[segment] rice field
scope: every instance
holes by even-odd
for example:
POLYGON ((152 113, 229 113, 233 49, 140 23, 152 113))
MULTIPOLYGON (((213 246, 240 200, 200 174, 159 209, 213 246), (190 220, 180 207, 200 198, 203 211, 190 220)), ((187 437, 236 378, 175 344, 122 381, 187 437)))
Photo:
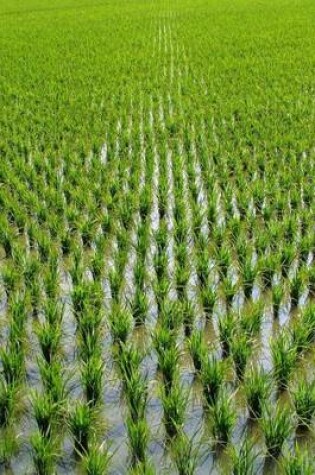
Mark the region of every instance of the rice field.
POLYGON ((314 475, 315 355, 315 78, 315 3, 307 0, 15 0, 0 1, 0 474, 151 475, 155 474, 314 475))

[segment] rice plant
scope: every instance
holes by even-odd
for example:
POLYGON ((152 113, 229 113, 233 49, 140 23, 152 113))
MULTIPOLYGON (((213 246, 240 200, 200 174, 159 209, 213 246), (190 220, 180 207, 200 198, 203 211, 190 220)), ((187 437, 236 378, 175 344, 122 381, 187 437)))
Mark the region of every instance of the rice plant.
POLYGON ((292 391, 292 395, 295 409, 298 419, 299 425, 305 427, 309 428, 311 426, 312 418, 315 412, 315 385, 314 381, 310 382, 304 379, 300 379, 297 384, 296 388, 292 391))
POLYGON ((264 411, 263 416, 261 420, 261 426, 264 436, 268 455, 276 458, 280 455, 285 441, 289 435, 291 431, 292 427, 291 416, 289 409, 287 407, 283 407, 278 404, 274 410, 271 410, 267 405, 264 411))
POLYGON ((244 383, 244 387, 248 409, 251 417, 256 418, 260 418, 262 414, 265 405, 268 399, 270 394, 271 386, 270 376, 260 367, 256 367, 252 366, 245 376, 244 383))
POLYGON ((236 414, 233 405, 232 396, 228 394, 226 390, 223 390, 220 394, 215 403, 211 408, 210 412, 212 419, 212 432, 214 440, 217 444, 225 446, 230 440, 231 436, 236 420, 236 414))

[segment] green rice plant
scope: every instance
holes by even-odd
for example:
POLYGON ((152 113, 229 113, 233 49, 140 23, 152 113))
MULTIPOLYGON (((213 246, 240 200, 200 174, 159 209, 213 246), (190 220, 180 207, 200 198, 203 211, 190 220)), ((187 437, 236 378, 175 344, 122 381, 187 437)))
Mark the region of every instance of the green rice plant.
POLYGON ((202 304, 205 314, 206 318, 209 319, 212 317, 215 304, 216 304, 217 298, 217 293, 215 289, 209 286, 206 287, 202 288, 201 287, 200 295, 202 304))
POLYGON ((31 440, 32 456, 35 472, 38 475, 52 475, 55 473, 55 469, 56 461, 58 457, 58 453, 56 449, 56 443, 50 438, 48 438, 39 431, 31 436, 31 440))
POLYGON ((273 279, 278 270, 279 266, 279 259, 277 254, 270 254, 260 259, 259 264, 260 272, 264 289, 269 289, 272 285, 273 279))
POLYGON ((124 309, 118 304, 114 304, 111 312, 109 316, 110 327, 112 336, 114 343, 121 343, 125 344, 130 333, 132 329, 132 316, 129 311, 124 309))
POLYGON ((96 252, 93 257, 90 263, 90 267, 91 271, 94 281, 98 281, 102 279, 105 270, 104 265, 104 259, 103 252, 100 253, 96 252))
POLYGON ((162 326, 172 331, 176 331, 181 326, 182 320, 181 305, 176 301, 165 300, 162 305, 160 311, 159 317, 161 321, 162 326))
POLYGON ((255 444, 246 437, 245 437, 240 446, 238 450, 233 446, 232 453, 232 462, 231 473, 234 475, 255 475, 255 464, 257 456, 254 452, 254 448, 255 444))
POLYGON ((177 265, 175 269, 175 281, 176 289, 179 301, 185 297, 185 292, 190 278, 191 272, 191 271, 189 266, 187 262, 185 265, 177 265))
POLYGON ((207 286, 209 282, 209 278, 210 272, 209 263, 210 257, 209 252, 207 248, 202 248, 198 254, 197 257, 197 269, 196 269, 201 289, 207 286))
POLYGON ((246 257, 244 263, 241 268, 241 273, 242 279, 245 298, 248 299, 252 296, 252 293, 255 281, 258 275, 259 270, 257 266, 257 265, 252 264, 251 259, 247 257, 246 257))
POLYGON ((281 468, 283 475, 313 475, 314 471, 314 463, 311 459, 308 452, 303 450, 296 444, 294 451, 287 451, 284 456, 281 463, 281 468))
POLYGON ((31 402, 33 410, 34 417, 36 421, 40 434, 48 438, 52 436, 52 430, 57 427, 64 417, 64 409, 60 403, 53 401, 49 394, 50 393, 39 393, 38 391, 34 391, 31 395, 31 402))
POLYGON ((135 292, 134 299, 132 303, 132 313, 134 321, 136 326, 139 326, 144 324, 147 316, 149 306, 148 301, 147 295, 144 291, 137 287, 135 292))
POLYGON ((1 276, 4 288, 6 293, 8 297, 18 288, 21 281, 21 274, 11 262, 6 262, 8 263, 5 263, 1 271, 1 276))
POLYGON ((102 394, 103 390, 103 381, 104 363, 102 359, 99 355, 96 354, 85 362, 82 362, 81 370, 81 374, 82 384, 85 391, 86 398, 88 402, 91 406, 94 406, 101 401, 102 394))
POLYGON ((46 322, 37 326, 36 331, 37 336, 39 340, 39 342, 43 356, 49 364, 53 358, 57 355, 60 348, 61 333, 61 329, 59 325, 47 323, 46 322))
POLYGON ((222 280, 223 292, 225 297, 226 303, 228 309, 232 306, 233 300, 238 291, 239 287, 238 283, 234 283, 232 278, 227 276, 227 277, 222 280))
POLYGON ((131 377, 125 379, 124 392, 130 416, 134 422, 141 419, 144 419, 145 417, 146 406, 148 397, 148 384, 146 379, 138 372, 134 371, 131 375, 131 377))
POLYGON ((52 299, 48 298, 50 299, 46 299, 43 305, 43 311, 47 325, 60 327, 60 326, 62 322, 64 311, 64 305, 61 305, 60 302, 52 298, 52 299))
POLYGON ((283 282, 279 282, 278 284, 272 286, 272 300, 274 317, 278 319, 280 307, 284 296, 284 286, 283 282))
POLYGON ((83 246, 85 248, 91 248, 93 241, 93 240, 95 233, 95 224, 96 224, 94 220, 89 219, 89 220, 84 221, 81 226, 80 230, 83 246))
POLYGON ((7 223, 4 217, 1 219, 0 230, 1 228, 0 235, 0 244, 3 248, 5 253, 6 258, 11 258, 13 257, 14 247, 15 242, 17 238, 17 235, 13 228, 7 223))
POLYGON ((164 386, 166 391, 171 390, 172 387, 177 378, 179 370, 179 354, 178 347, 175 345, 164 351, 159 355, 158 362, 159 368, 162 374, 163 378, 164 386))
POLYGON ((250 337, 255 337, 259 335, 261 327, 263 317, 264 313, 264 306, 262 300, 260 300, 251 303, 241 314, 240 317, 240 326, 242 332, 242 330, 250 337))
POLYGON ((307 276, 309 287, 309 291, 311 296, 313 297, 315 294, 315 266, 311 266, 308 271, 308 276, 307 276))
POLYGON ((24 356, 24 351, 15 344, 15 348, 0 348, 0 359, 2 363, 2 372, 7 385, 14 385, 20 383, 24 377, 25 373, 24 356))
POLYGON ((207 346, 204 340, 203 336, 203 332, 200 330, 194 330, 188 342, 191 358, 192 356, 193 363, 196 371, 199 372, 201 371, 203 361, 205 360, 207 353, 207 346))
POLYGON ((114 302, 118 302, 120 290, 122 285, 122 277, 118 272, 118 271, 113 268, 110 271, 108 276, 109 280, 112 298, 114 302))
POLYGON ((227 277, 228 270, 230 267, 232 263, 232 259, 230 250, 226 247, 220 247, 222 248, 217 248, 215 255, 216 260, 220 273, 224 279, 227 277))
POLYGON ((58 261, 58 257, 53 255, 50 258, 48 265, 48 268, 44 276, 44 286, 45 292, 47 297, 51 299, 57 299, 59 291, 59 280, 58 261))
POLYGON ((284 243, 281 253, 281 264, 282 276, 286 278, 287 276, 288 278, 289 271, 291 267, 296 256, 296 249, 294 244, 290 243, 284 243))
POLYGON ((72 246, 73 245, 71 232, 68 230, 64 230, 60 237, 60 240, 61 250, 64 257, 69 256, 71 252, 72 246))
POLYGON ((180 433, 173 441, 171 449, 175 462, 176 467, 179 475, 193 475, 196 471, 198 464, 199 454, 199 450, 193 444, 192 440, 189 439, 185 433, 180 433))
POLYGON ((87 309, 81 316, 76 318, 77 322, 77 331, 84 342, 90 335, 94 335, 97 337, 99 337, 101 333, 101 328, 103 317, 100 311, 91 309, 87 309))
POLYGON ((144 464, 146 460, 146 452, 148 443, 149 435, 149 431, 147 423, 144 419, 140 419, 134 422, 131 417, 127 417, 126 423, 129 443, 131 451, 132 457, 132 465, 144 464))
POLYGON ((239 380, 243 379, 248 359, 251 354, 252 350, 252 342, 248 336, 244 333, 240 334, 236 332, 232 336, 230 343, 231 353, 233 359, 236 375, 239 380))
POLYGON ((309 255, 310 252, 312 248, 312 241, 313 237, 310 235, 304 235, 301 240, 299 244, 300 251, 299 260, 299 267, 304 266, 307 262, 309 255))
POLYGON ((65 374, 64 368, 62 366, 61 362, 57 360, 53 360, 49 363, 44 359, 38 358, 38 365, 44 389, 48 394, 51 398, 53 402, 63 405, 67 399, 69 392, 68 383, 69 375, 65 374))
POLYGON ((0 380, 0 427, 5 427, 9 425, 11 421, 13 421, 15 417, 18 410, 19 404, 19 390, 18 386, 13 383, 7 383, 2 377, 0 380))
POLYGON ((230 354, 231 343, 235 329, 236 321, 235 315, 231 312, 229 312, 225 315, 220 317, 218 322, 219 330, 219 336, 222 349, 223 356, 226 356, 230 354))
POLYGON ((51 247, 52 245, 50 237, 48 236, 46 232, 41 232, 38 236, 37 242, 38 244, 38 250, 41 263, 45 264, 46 263, 48 262, 51 254, 51 247))
POLYGON ((252 366, 245 376, 244 383, 244 388, 248 410, 251 417, 255 419, 260 418, 262 414, 263 408, 270 395, 271 385, 270 376, 260 367, 256 367, 252 366))
POLYGON ((225 373, 225 366, 223 361, 217 359, 213 356, 209 357, 207 356, 203 356, 200 374, 204 393, 206 401, 208 405, 213 406, 216 402, 218 398, 224 379, 225 373))
POLYGON ((186 337, 190 337, 192 333, 196 316, 196 312, 194 304, 190 301, 186 299, 183 299, 178 305, 178 312, 179 310, 181 317, 178 319, 183 322, 185 335, 186 337))
POLYGON ((141 362, 143 358, 143 354, 133 345, 129 345, 123 344, 121 346, 121 350, 118 356, 117 361, 121 374, 124 380, 130 379, 132 377, 133 373, 138 371, 141 362))
POLYGON ((314 341, 315 337, 315 307, 314 303, 310 302, 302 311, 300 318, 301 322, 301 326, 304 326, 308 331, 308 344, 312 343, 314 341))
POLYGON ((275 410, 272 411, 266 407, 264 411, 263 416, 260 423, 264 436, 268 455, 277 459, 281 453, 284 443, 291 431, 292 427, 290 416, 290 410, 285 406, 278 404, 275 410))
POLYGON ((160 280, 159 280, 154 283, 154 290, 159 314, 160 313, 164 303, 166 301, 169 294, 170 288, 170 283, 168 278, 164 278, 160 280))
POLYGON ((312 340, 311 335, 311 327, 305 326, 302 318, 294 321, 294 322, 290 329, 291 331, 292 342, 296 349, 297 354, 299 355, 308 349, 310 345, 312 340))
POLYGON ((272 358, 273 364, 273 371, 274 377, 280 390, 286 389, 287 387, 293 371, 296 365, 297 355, 297 351, 292 341, 291 335, 287 331, 283 331, 278 335, 272 338, 270 344, 272 358))
POLYGON ((70 413, 69 421, 69 425, 71 433, 74 439, 74 445, 76 453, 81 455, 88 452, 92 434, 94 433, 95 416, 89 404, 82 402, 78 402, 75 406, 70 413))
POLYGON ((185 420, 185 416, 187 405, 188 399, 188 395, 184 388, 177 382, 173 382, 172 387, 163 388, 161 395, 162 404, 164 413, 164 423, 166 432, 169 437, 175 437, 182 428, 185 420))
POLYGON ((6 465, 4 466, 9 466, 13 457, 19 453, 20 447, 20 435, 15 432, 14 428, 8 426, 5 431, 2 430, 2 434, 0 441, 0 463, 6 465))
POLYGON ((219 445, 225 445, 229 442, 236 420, 236 416, 235 409, 232 403, 232 396, 227 394, 227 392, 225 389, 221 391, 219 396, 216 400, 215 404, 211 406, 210 411, 212 418, 212 432, 214 439, 215 443, 219 445))
POLYGON ((307 280, 307 270, 306 272, 304 268, 299 269, 297 272, 290 282, 290 292, 291 302, 293 306, 297 306, 299 301, 299 299, 305 289, 307 280))
POLYGON ((155 254, 153 259, 154 267, 157 279, 160 281, 165 278, 167 277, 168 262, 169 260, 168 255, 166 249, 163 249, 163 250, 155 254))
POLYGON ((292 396, 296 413, 297 414, 298 422, 301 427, 310 428, 313 416, 315 413, 315 381, 309 382, 303 378, 298 381, 295 390, 292 391, 292 396))
POLYGON ((83 455, 82 460, 82 465, 85 475, 104 475, 108 473, 110 462, 110 455, 107 449, 104 445, 98 446, 94 444, 89 448, 87 453, 83 455))
POLYGON ((158 354, 158 359, 162 358, 165 351, 170 349, 176 345, 176 335, 174 331, 171 331, 163 326, 157 326, 154 330, 152 337, 153 346, 158 354))
POLYGON ((26 290, 29 292, 30 300, 32 308, 32 313, 35 318, 37 318, 40 312, 40 311, 42 304, 42 298, 41 287, 40 282, 35 282, 26 290))

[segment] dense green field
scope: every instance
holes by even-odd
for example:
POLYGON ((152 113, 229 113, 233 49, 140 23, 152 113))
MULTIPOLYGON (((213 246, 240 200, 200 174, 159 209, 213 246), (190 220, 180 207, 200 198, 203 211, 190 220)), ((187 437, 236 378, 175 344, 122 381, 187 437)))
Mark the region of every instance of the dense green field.
POLYGON ((314 475, 315 350, 315 119, 315 2, 311 0, 0 0, 0 463, 0 474, 146 474, 314 475))

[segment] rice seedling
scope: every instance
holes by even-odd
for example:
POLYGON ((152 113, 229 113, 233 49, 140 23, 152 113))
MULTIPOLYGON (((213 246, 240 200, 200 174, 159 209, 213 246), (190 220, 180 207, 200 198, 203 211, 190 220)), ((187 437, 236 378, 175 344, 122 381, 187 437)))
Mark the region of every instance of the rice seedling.
POLYGON ((221 346, 222 348, 223 356, 226 356, 230 354, 232 337, 235 330, 235 326, 236 322, 235 316, 232 312, 228 312, 225 316, 221 316, 219 319, 219 334, 221 346))
POLYGON ((300 298, 306 286, 306 277, 307 273, 305 272, 303 268, 302 267, 295 275, 290 282, 290 293, 291 301, 293 306, 297 306, 300 298))
MULTIPOLYGON (((1 51, 9 52, 1 60, 0 169, 0 457, 10 469, 43 473, 63 471, 94 473, 118 472, 148 475, 163 470, 191 474, 214 464, 219 475, 225 468, 235 473, 252 473, 262 468, 252 460, 261 444, 262 431, 258 429, 252 451, 248 433, 243 447, 240 434, 247 412, 254 419, 268 419, 264 408, 275 395, 280 411, 289 395, 291 417, 313 429, 313 390, 310 383, 315 336, 314 285, 314 148, 312 102, 313 78, 308 69, 313 60, 312 2, 264 2, 227 2, 200 0, 196 6, 191 0, 143 2, 86 1, 48 2, 3 0, 0 7, 1 51), (213 438, 226 444, 231 438, 239 449, 216 465, 212 451, 205 458, 197 446, 204 443, 204 433, 190 440, 184 435, 183 420, 203 427, 208 412, 213 414, 213 438), (156 439, 161 407, 155 412, 155 402, 165 406, 163 418, 167 434, 164 453, 156 439), (104 403, 110 425, 105 435, 98 429, 104 403), (68 436, 62 441, 69 425, 76 449, 70 454, 68 436), (102 444, 104 437, 114 446, 112 459, 102 444), (273 384, 288 393, 269 394, 273 384), (183 401, 191 386, 193 390, 189 405, 183 401), (270 321, 269 296, 272 300, 274 321, 270 321), (205 412, 200 407, 200 396, 207 401, 205 412), (266 67, 265 44, 272 67, 266 67), (124 439, 130 444, 130 459, 125 448, 124 439), (291 300, 291 313, 287 307, 287 293, 291 300), (234 395, 227 392, 230 387, 238 388, 234 395), (261 368, 270 367, 270 377, 261 368), (162 388, 160 400, 155 386, 162 388), (30 411, 22 411, 29 400, 30 411), (197 375, 191 374, 191 360, 197 375), (151 444, 149 429, 153 420, 151 444)), ((295 452, 289 466, 310 470, 295 452)), ((281 463, 267 461, 263 470, 284 470, 281 463)), ((311 447, 305 445, 307 461, 312 459, 311 447)), ((280 417, 269 411, 275 426, 280 417)), ((247 421, 249 427, 256 430, 257 423, 247 421)))
POLYGON ((14 385, 20 383, 24 377, 25 373, 24 356, 24 352, 19 346, 15 344, 13 348, 7 348, 9 349, 1 348, 0 351, 0 358, 2 365, 2 372, 7 385, 14 385))
POLYGON ((306 428, 310 428, 313 416, 315 412, 315 385, 314 381, 310 382, 304 379, 300 379, 297 383, 296 388, 291 392, 292 396, 296 413, 297 415, 299 425, 306 428))
POLYGON ((254 285, 256 278, 257 280, 258 272, 258 268, 257 266, 252 264, 251 259, 249 259, 246 255, 246 259, 243 266, 241 267, 241 271, 243 286, 245 297, 247 299, 249 299, 252 295, 254 285))
POLYGON ((212 432, 214 439, 215 443, 225 446, 229 441, 235 424, 236 418, 236 414, 234 409, 232 400, 232 396, 228 394, 226 390, 222 390, 220 394, 215 403, 211 408, 212 426, 212 432))
POLYGON ((215 404, 220 392, 224 379, 225 373, 225 369, 224 362, 219 360, 212 356, 212 357, 203 356, 200 375, 204 393, 207 404, 211 406, 215 404))
POLYGON ((188 343, 190 352, 194 365, 196 371, 200 373, 202 366, 204 360, 205 360, 207 353, 207 346, 204 341, 203 337, 203 333, 201 331, 195 330, 192 334, 190 338, 188 343))
POLYGON ((264 312, 264 307, 263 302, 260 300, 250 304, 245 311, 241 313, 240 318, 240 326, 241 330, 251 338, 255 337, 259 335, 263 318, 264 312))
POLYGON ((49 393, 45 393, 41 394, 37 392, 33 392, 31 396, 31 400, 33 411, 34 417, 38 426, 38 430, 43 436, 47 437, 51 437, 53 429, 57 428, 61 424, 65 414, 64 413, 64 409, 61 402, 56 402, 50 397, 49 393))
POLYGON ((129 311, 123 309, 118 305, 114 305, 110 314, 109 318, 112 337, 114 342, 125 344, 130 333, 132 328, 132 317, 129 311))
POLYGON ((92 409, 87 403, 79 402, 72 410, 70 414, 69 421, 69 427, 74 439, 74 445, 76 453, 81 454, 88 452, 91 439, 93 433, 95 429, 94 426, 95 422, 95 415, 92 409))
POLYGON ((83 360, 81 372, 82 384, 84 388, 87 401, 94 407, 101 399, 103 390, 103 381, 104 363, 102 359, 96 354, 84 362, 83 360))
POLYGON ((58 455, 55 442, 50 438, 45 437, 42 433, 38 432, 33 434, 31 438, 32 456, 35 472, 36 474, 41 475, 53 475, 55 472, 55 468, 56 462, 58 455))
POLYGON ((256 469, 255 464, 258 455, 254 453, 254 446, 255 446, 254 442, 249 440, 245 437, 240 446, 238 450, 233 447, 232 452, 232 464, 231 473, 234 475, 254 475, 256 469))
POLYGON ((276 410, 271 411, 270 408, 265 408, 261 422, 261 427, 264 435, 267 452, 271 457, 278 458, 281 453, 283 446, 285 441, 289 435, 292 428, 292 423, 290 419, 290 412, 287 407, 283 407, 278 404, 275 409, 276 410))
POLYGON ((88 475, 104 475, 108 473, 110 462, 110 455, 107 449, 103 444, 100 446, 94 445, 90 447, 88 452, 82 456, 82 465, 84 472, 88 475))
POLYGON ((252 343, 246 334, 240 334, 234 333, 230 342, 231 354, 233 359, 236 375, 239 380, 243 379, 248 359, 252 351, 252 343))
POLYGON ((288 451, 285 455, 282 461, 281 466, 282 473, 285 475, 312 475, 314 472, 314 465, 313 461, 309 457, 307 451, 301 450, 297 444, 293 453, 288 451))
POLYGON ((278 319, 280 307, 284 296, 284 292, 283 283, 280 282, 272 287, 272 300, 274 317, 278 319))
POLYGON ((134 371, 138 371, 141 362, 143 358, 143 356, 134 345, 122 345, 121 350, 117 358, 117 363, 119 367, 122 376, 124 380, 130 379, 134 371))
POLYGON ((182 300, 178 307, 179 315, 180 313, 179 319, 183 322, 185 334, 186 337, 190 337, 193 331, 194 324, 196 316, 196 312, 194 304, 188 300, 184 299, 186 300, 182 300))
POLYGON ((3 432, 2 430, 2 436, 0 442, 0 463, 4 465, 5 467, 9 467, 11 461, 14 456, 19 452, 20 448, 20 443, 19 434, 16 434, 14 430, 10 426, 3 432))
POLYGON ((19 407, 18 396, 19 398, 19 387, 12 383, 8 383, 1 378, 0 381, 0 427, 5 427, 9 425, 11 421, 13 421, 19 407))
POLYGON ((43 356, 47 363, 50 363, 53 357, 55 357, 60 349, 61 331, 60 326, 55 324, 53 325, 49 323, 45 323, 38 326, 36 331, 43 356))
POLYGON ((186 407, 187 409, 188 394, 180 384, 176 382, 173 382, 172 386, 167 388, 163 388, 161 396, 164 416, 164 423, 166 432, 169 437, 174 437, 182 429, 185 419, 186 407))
POLYGON ((145 418, 145 414, 147 402, 148 394, 148 385, 146 379, 141 376, 138 372, 134 371, 131 375, 130 378, 126 378, 125 381, 124 391, 126 399, 129 412, 131 419, 135 422, 138 420, 145 418))
POLYGON ((246 374, 244 381, 244 388, 248 410, 251 417, 256 419, 261 417, 265 404, 269 398, 271 387, 271 383, 269 375, 260 367, 257 368, 252 366, 246 374))
POLYGON ((184 433, 180 433, 174 440, 172 444, 172 452, 175 462, 177 470, 179 475, 193 475, 196 471, 198 464, 198 460, 199 454, 198 447, 195 447, 192 440, 190 440, 184 433))
POLYGON ((132 465, 136 465, 145 463, 146 459, 146 454, 149 436, 149 430, 146 421, 142 419, 140 419, 134 422, 130 417, 127 417, 126 423, 129 443, 131 452, 132 460, 132 465))
POLYGON ((297 354, 297 350, 292 341, 291 335, 287 332, 284 331, 272 339, 270 343, 272 359, 273 363, 273 371, 275 379, 280 390, 286 389, 293 371, 296 365, 297 354))
POLYGON ((179 359, 179 352, 177 346, 172 346, 161 353, 158 360, 159 368, 162 374, 163 378, 164 385, 167 391, 172 388, 173 384, 176 379, 178 375, 179 359))

